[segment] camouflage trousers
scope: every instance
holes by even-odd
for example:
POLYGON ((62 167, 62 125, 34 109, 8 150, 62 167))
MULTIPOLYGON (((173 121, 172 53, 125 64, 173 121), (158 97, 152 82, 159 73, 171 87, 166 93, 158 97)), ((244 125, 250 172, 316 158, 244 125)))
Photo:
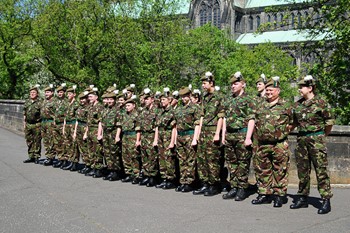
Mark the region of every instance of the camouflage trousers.
POLYGON ((70 123, 65 125, 64 144, 64 155, 62 156, 62 160, 67 160, 71 162, 78 162, 79 160, 78 155, 78 151, 77 144, 76 140, 73 140, 73 136, 75 125, 75 123, 70 123))
POLYGON ((45 149, 45 156, 49 159, 54 159, 56 155, 56 151, 54 149, 54 142, 53 138, 55 127, 54 123, 52 122, 44 122, 41 124, 42 136, 43 142, 45 149))
POLYGON ((158 154, 156 150, 153 146, 154 137, 154 133, 147 133, 147 132, 142 134, 142 138, 141 151, 142 155, 141 160, 142 158, 143 174, 146 176, 153 177, 157 175, 158 171, 158 154))
POLYGON ((311 162, 315 169, 316 176, 318 185, 318 190, 322 198, 330 199, 333 195, 331 191, 330 178, 327 169, 328 164, 327 155, 327 150, 324 135, 316 135, 314 136, 301 136, 297 138, 297 146, 295 152, 299 181, 299 187, 298 194, 303 195, 309 195, 310 189, 310 182, 311 162))
POLYGON ((103 150, 106 162, 107 168, 111 170, 117 171, 121 170, 120 162, 121 150, 120 144, 115 143, 115 141, 116 129, 112 130, 106 129, 104 129, 103 138, 103 150))
POLYGON ((24 131, 25 133, 25 137, 28 150, 28 157, 31 158, 40 158, 41 156, 41 138, 42 140, 41 133, 41 123, 33 124, 26 123, 26 126, 24 131))
POLYGON ((250 163, 252 155, 252 147, 248 147, 248 148, 244 146, 244 142, 246 134, 244 133, 226 133, 225 154, 225 158, 230 174, 230 182, 232 187, 247 189, 249 186, 248 180, 250 163))
POLYGON ((196 153, 195 149, 191 146, 193 135, 188 135, 180 136, 179 134, 177 142, 177 153, 179 158, 180 172, 180 183, 183 184, 192 184, 195 179, 195 169, 196 153))
POLYGON ((91 162, 89 158, 88 147, 87 140, 84 141, 83 138, 85 131, 86 127, 83 125, 79 123, 78 123, 76 135, 77 152, 76 157, 75 159, 74 157, 74 161, 79 161, 80 159, 80 157, 85 165, 90 166, 91 166, 91 162))
POLYGON ((166 148, 170 145, 171 135, 171 130, 162 130, 164 131, 159 131, 159 140, 158 144, 159 152, 159 171, 162 179, 174 180, 176 178, 175 173, 175 161, 174 150, 170 150, 166 148))
POLYGON ((65 155, 65 149, 64 145, 65 139, 63 133, 63 123, 56 123, 56 125, 54 129, 53 139, 54 143, 54 149, 56 152, 58 161, 59 160, 67 160, 66 156, 65 155))
POLYGON ((287 140, 282 141, 275 144, 261 145, 260 144, 257 150, 256 159, 255 170, 258 181, 258 190, 259 194, 263 194, 268 195, 273 194, 277 195, 282 196, 286 195, 287 191, 288 181, 288 173, 290 162, 290 158, 291 152, 290 152, 287 140))
POLYGON ((91 168, 96 169, 102 169, 104 165, 103 162, 103 149, 101 143, 102 142, 97 139, 98 129, 98 127, 96 126, 89 126, 88 129, 88 136, 87 140, 89 157, 90 163, 91 168))
POLYGON ((138 158, 140 155, 140 151, 135 147, 136 141, 136 134, 134 135, 123 135, 122 142, 122 158, 125 174, 134 177, 139 177, 140 170, 139 167, 139 162, 138 158))
POLYGON ((197 154, 197 164, 198 174, 201 181, 208 184, 213 185, 220 181, 220 151, 219 144, 214 144, 213 139, 215 132, 211 130, 202 129, 200 142, 199 143, 199 150, 197 154))

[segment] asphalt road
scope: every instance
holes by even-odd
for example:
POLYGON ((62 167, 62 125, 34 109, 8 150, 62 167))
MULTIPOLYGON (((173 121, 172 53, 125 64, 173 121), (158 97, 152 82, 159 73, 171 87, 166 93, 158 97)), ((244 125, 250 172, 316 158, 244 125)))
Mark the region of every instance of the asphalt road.
POLYGON ((255 195, 242 202, 236 202, 232 200, 223 200, 220 195, 212 197, 195 196, 190 193, 177 193, 173 190, 161 190, 134 185, 127 183, 105 181, 84 176, 75 172, 70 172, 34 164, 25 164, 21 162, 27 157, 24 138, 0 128, 0 232, 38 233, 45 232, 135 232, 271 232, 350 232, 350 207, 349 202, 350 188, 334 188, 334 197, 332 201, 332 212, 326 215, 318 215, 319 197, 317 190, 313 188, 308 209, 290 210, 289 207, 297 190, 293 188, 289 189, 288 203, 281 208, 274 208, 270 205, 252 206, 251 201, 255 195))

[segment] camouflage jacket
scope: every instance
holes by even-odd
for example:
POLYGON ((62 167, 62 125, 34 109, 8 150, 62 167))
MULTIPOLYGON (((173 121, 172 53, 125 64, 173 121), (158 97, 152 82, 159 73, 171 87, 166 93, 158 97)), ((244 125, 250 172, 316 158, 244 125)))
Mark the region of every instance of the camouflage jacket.
POLYGON ((213 126, 217 125, 218 119, 223 117, 225 116, 224 109, 221 103, 222 103, 222 99, 219 93, 217 92, 213 92, 215 93, 205 93, 201 104, 202 108, 201 109, 201 115, 203 118, 203 126, 213 126))
POLYGON ((282 140, 287 139, 289 133, 288 130, 288 126, 292 125, 293 121, 292 106, 281 98, 279 98, 278 102, 274 105, 271 106, 269 102, 267 101, 262 102, 258 107, 256 111, 255 118, 255 126, 256 130, 257 138, 259 142, 274 143, 282 140))
POLYGON ((41 102, 42 102, 38 97, 36 100, 32 100, 30 99, 26 100, 23 109, 23 113, 25 117, 25 121, 28 123, 32 124, 39 123, 41 120, 40 112, 41 108, 41 102))
POLYGON ((65 120, 66 118, 66 122, 70 122, 71 121, 76 120, 76 112, 79 106, 78 102, 75 99, 72 103, 68 103, 67 108, 66 115, 65 120))
POLYGON ((103 110, 101 122, 104 129, 107 129, 112 130, 116 128, 117 124, 118 121, 120 117, 120 113, 116 107, 114 106, 110 107, 108 107, 103 110))
POLYGON ((139 115, 136 108, 130 113, 126 112, 125 112, 121 115, 120 120, 117 124, 117 126, 120 126, 124 132, 127 131, 140 131, 141 129, 139 122, 139 115))
POLYGON ((94 126, 92 127, 97 127, 99 123, 100 122, 102 117, 102 113, 104 108, 102 104, 98 102, 99 103, 97 103, 93 105, 90 104, 87 111, 88 111, 87 118, 87 123, 89 127, 94 126))
POLYGON ((311 100, 307 101, 303 98, 296 102, 294 106, 294 123, 298 128, 299 132, 314 132, 324 130, 326 126, 335 124, 335 120, 332 113, 330 108, 327 102, 316 95, 311 100))
POLYGON ((55 116, 56 107, 56 103, 53 97, 49 100, 45 99, 46 100, 42 101, 41 109, 40 113, 41 117, 44 121, 46 119, 50 120, 53 120, 55 116))
POLYGON ((66 116, 67 111, 68 107, 68 101, 65 99, 61 99, 57 98, 55 101, 56 108, 55 111, 55 122, 58 123, 63 123, 66 116))
POLYGON ((194 129, 195 125, 199 125, 200 115, 200 106, 192 103, 189 104, 185 106, 178 106, 174 113, 175 115, 175 119, 178 131, 182 131, 194 129))
POLYGON ((144 132, 149 132, 154 131, 155 127, 156 129, 156 124, 158 109, 157 111, 156 106, 154 106, 150 109, 146 107, 142 109, 144 110, 140 113, 139 121, 140 121, 141 130, 144 132))
POLYGON ((171 130, 175 124, 174 112, 172 107, 170 106, 169 105, 166 109, 162 109, 159 113, 158 115, 157 122, 156 124, 160 131, 161 130, 171 130))
POLYGON ((88 112, 89 106, 87 105, 82 105, 80 104, 77 109, 76 112, 76 118, 78 121, 79 122, 83 123, 87 123, 88 112))
POLYGON ((249 96, 245 93, 244 92, 241 96, 233 97, 232 97, 226 101, 225 100, 224 106, 225 110, 226 122, 227 132, 230 132, 230 130, 235 130, 245 128, 247 128, 249 120, 250 120, 255 118, 254 113, 254 111, 256 103, 253 99, 253 98, 249 96))

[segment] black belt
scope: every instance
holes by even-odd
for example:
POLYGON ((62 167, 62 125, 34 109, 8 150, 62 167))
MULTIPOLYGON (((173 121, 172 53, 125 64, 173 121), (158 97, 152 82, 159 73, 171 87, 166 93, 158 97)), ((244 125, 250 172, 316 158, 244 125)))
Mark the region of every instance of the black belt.
POLYGON ((227 133, 246 133, 247 132, 247 128, 240 128, 236 129, 232 128, 227 128, 227 133))
POLYGON ((136 131, 123 131, 123 134, 126 135, 136 135, 136 131))
POLYGON ((305 132, 306 131, 302 132, 298 132, 298 135, 296 136, 312 136, 323 135, 326 133, 322 130, 314 132, 307 131, 305 132))
POLYGON ((283 139, 276 141, 258 141, 259 145, 275 145, 279 143, 281 143, 287 140, 287 138, 284 139, 283 139))

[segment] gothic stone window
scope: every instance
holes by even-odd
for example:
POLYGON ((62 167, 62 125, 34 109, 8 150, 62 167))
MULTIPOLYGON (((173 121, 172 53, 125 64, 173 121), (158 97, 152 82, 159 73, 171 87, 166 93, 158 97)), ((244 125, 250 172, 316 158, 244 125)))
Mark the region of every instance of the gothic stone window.
POLYGON ((201 2, 199 10, 199 14, 200 22, 199 21, 200 26, 202 26, 207 23, 212 22, 213 25, 219 28, 221 27, 220 22, 220 5, 218 0, 205 0, 201 2))

